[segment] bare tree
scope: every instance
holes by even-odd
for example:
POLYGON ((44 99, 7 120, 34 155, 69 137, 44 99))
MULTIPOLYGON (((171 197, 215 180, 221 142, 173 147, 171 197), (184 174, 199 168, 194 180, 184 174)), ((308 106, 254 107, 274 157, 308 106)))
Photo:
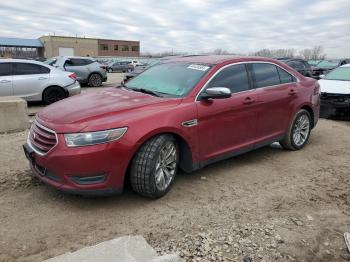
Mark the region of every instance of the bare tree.
POLYGON ((308 60, 323 60, 326 58, 326 54, 323 53, 323 47, 321 46, 316 46, 311 49, 304 49, 299 52, 300 55, 303 59, 308 60))
POLYGON ((295 57, 295 49, 278 49, 274 50, 268 49, 262 49, 258 51, 250 54, 255 56, 270 57, 277 58, 286 57, 291 58, 295 57))

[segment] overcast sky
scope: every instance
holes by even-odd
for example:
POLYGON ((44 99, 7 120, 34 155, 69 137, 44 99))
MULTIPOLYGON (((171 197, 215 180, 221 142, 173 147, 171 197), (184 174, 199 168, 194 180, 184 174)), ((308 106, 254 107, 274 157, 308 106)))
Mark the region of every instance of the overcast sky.
POLYGON ((113 39, 141 40, 141 51, 159 52, 172 50, 182 52, 197 52, 213 50, 219 48, 238 53, 247 53, 264 48, 293 48, 298 49, 309 48, 316 45, 322 45, 329 57, 350 57, 350 0, 328 0, 324 1, 306 0, 247 0, 243 1, 225 0, 208 1, 204 0, 178 0, 174 1, 138 0, 119 1, 111 0, 91 0, 87 1, 61 0, 57 1, 39 0, 0 0, 0 36, 8 37, 36 38, 46 34, 94 37, 113 39))

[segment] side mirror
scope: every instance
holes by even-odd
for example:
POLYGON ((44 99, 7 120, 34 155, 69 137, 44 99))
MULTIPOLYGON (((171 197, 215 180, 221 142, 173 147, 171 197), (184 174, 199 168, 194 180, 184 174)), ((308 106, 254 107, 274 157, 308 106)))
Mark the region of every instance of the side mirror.
POLYGON ((209 87, 211 88, 207 88, 201 95, 200 98, 203 99, 207 100, 210 99, 221 99, 230 98, 231 96, 231 92, 229 88, 223 87, 209 87))
POLYGON ((321 79, 325 78, 325 75, 323 74, 321 75, 319 75, 320 80, 321 79))

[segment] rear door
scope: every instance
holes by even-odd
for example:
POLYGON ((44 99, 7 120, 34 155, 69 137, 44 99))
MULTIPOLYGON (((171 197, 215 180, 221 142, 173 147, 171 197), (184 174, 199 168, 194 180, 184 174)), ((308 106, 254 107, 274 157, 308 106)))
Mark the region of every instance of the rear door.
POLYGON ((46 88, 49 82, 50 73, 50 69, 46 67, 36 64, 22 62, 24 63, 14 63, 13 88, 15 96, 20 96, 25 98, 28 100, 41 100, 41 95, 44 88, 46 88))
POLYGON ((277 137, 283 136, 286 132, 289 126, 293 109, 293 105, 298 95, 297 81, 295 77, 290 74, 280 67, 269 63, 254 63, 249 65, 249 67, 252 73, 256 90, 260 107, 257 122, 257 143, 265 141, 273 140, 277 137))
POLYGON ((245 64, 228 65, 220 70, 209 82, 204 89, 211 87, 226 87, 230 89, 232 93, 232 98, 222 99, 203 100, 197 101, 198 119, 198 128, 199 148, 201 157, 201 161, 206 161, 214 157, 227 156, 226 154, 237 152, 242 149, 246 149, 254 145, 254 138, 256 130, 256 125, 258 108, 256 102, 257 98, 253 90, 250 89, 251 85, 245 64))
POLYGON ((13 70, 12 63, 0 63, 0 96, 12 96, 13 94, 13 78, 12 73, 13 75, 13 70))

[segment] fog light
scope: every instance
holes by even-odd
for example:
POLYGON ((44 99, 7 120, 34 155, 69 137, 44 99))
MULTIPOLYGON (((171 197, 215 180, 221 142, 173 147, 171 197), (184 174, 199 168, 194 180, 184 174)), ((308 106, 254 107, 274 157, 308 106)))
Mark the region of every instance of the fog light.
POLYGON ((77 184, 84 185, 97 184, 102 183, 106 180, 107 174, 95 174, 97 175, 85 176, 71 176, 71 180, 77 184))

